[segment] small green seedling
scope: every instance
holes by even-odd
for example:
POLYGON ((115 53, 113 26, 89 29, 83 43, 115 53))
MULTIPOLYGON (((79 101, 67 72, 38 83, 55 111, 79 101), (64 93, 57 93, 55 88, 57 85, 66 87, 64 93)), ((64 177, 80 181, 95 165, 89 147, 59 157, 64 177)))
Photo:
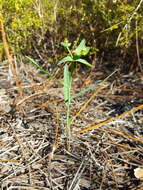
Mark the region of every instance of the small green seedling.
POLYGON ((41 67, 36 61, 31 58, 27 56, 26 57, 29 61, 37 67, 41 72, 45 74, 49 77, 56 82, 57 82, 64 87, 64 100, 67 112, 66 115, 66 126, 65 133, 67 141, 67 148, 70 149, 71 131, 71 125, 76 118, 76 116, 72 118, 70 118, 70 109, 71 101, 77 97, 84 94, 88 91, 95 89, 98 85, 101 85, 111 77, 117 70, 112 73, 107 77, 104 80, 96 82, 95 84, 91 85, 87 88, 82 90, 75 96, 71 96, 72 80, 72 74, 74 70, 74 66, 73 69, 73 71, 70 69, 68 63, 75 64, 78 62, 79 63, 84 64, 90 67, 93 66, 86 61, 86 60, 81 58, 81 56, 84 56, 88 54, 90 50, 90 48, 85 45, 86 41, 84 40, 83 39, 76 49, 72 52, 71 52, 69 48, 71 45, 71 43, 67 42, 62 42, 61 45, 65 47, 68 51, 69 55, 62 59, 58 64, 65 64, 64 69, 64 82, 62 82, 54 76, 52 75, 41 67))
POLYGON ((66 135, 68 151, 70 149, 71 133, 71 126, 70 113, 71 97, 72 79, 72 74, 74 70, 76 62, 77 63, 83 64, 87 66, 91 67, 93 66, 84 59, 80 57, 85 56, 89 53, 90 49, 90 48, 86 46, 86 42, 84 38, 77 47, 73 52, 68 48, 71 46, 71 43, 67 42, 61 42, 61 45, 66 48, 69 54, 69 55, 65 57, 61 60, 59 61, 58 65, 63 64, 65 64, 64 69, 64 100, 66 107, 67 112, 66 117, 67 122, 66 127, 66 135), (67 63, 70 63, 70 70, 67 63))

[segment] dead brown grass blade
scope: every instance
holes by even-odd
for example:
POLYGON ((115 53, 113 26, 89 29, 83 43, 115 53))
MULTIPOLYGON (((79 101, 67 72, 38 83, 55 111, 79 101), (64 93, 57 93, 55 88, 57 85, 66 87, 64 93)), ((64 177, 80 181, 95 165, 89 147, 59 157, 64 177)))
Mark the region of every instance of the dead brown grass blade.
MULTIPOLYGON (((122 137, 128 138, 132 140, 137 141, 143 143, 143 139, 139 139, 140 138, 132 137, 132 136, 130 136, 118 131, 115 131, 115 130, 106 130, 106 129, 101 129, 101 130, 98 129, 98 131, 107 132, 107 133, 112 133, 112 134, 118 135, 118 136, 122 136, 122 137)), ((111 126, 108 126, 108 127, 113 128, 111 126)), ((107 125, 106 125, 107 126, 107 125)))
POLYGON ((16 160, 0 160, 0 163, 8 163, 6 162, 13 163, 20 163, 20 161, 16 160))
MULTIPOLYGON (((100 123, 97 124, 81 130, 75 132, 76 134, 80 134, 90 130, 96 129, 96 128, 104 125, 120 118, 122 118, 127 115, 133 112, 137 111, 141 109, 143 109, 143 104, 141 105, 140 105, 136 107, 132 108, 132 109, 117 116, 109 119, 100 123)), ((133 137, 132 136, 132 140, 137 140, 137 138, 133 137)), ((143 142, 143 140, 139 139, 141 140, 138 139, 138 141, 143 142)), ((128 138, 131 138, 129 135, 128 138)))

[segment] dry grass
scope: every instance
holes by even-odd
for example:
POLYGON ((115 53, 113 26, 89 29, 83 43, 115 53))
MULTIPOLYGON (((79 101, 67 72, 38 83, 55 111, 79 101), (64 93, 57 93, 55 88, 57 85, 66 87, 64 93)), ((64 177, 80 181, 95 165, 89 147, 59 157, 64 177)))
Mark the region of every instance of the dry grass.
MULTIPOLYGON (((101 88, 98 93, 90 92, 74 100, 72 104, 72 117, 76 116, 72 129, 72 134, 71 151, 67 152, 65 144, 66 140, 64 136, 65 118, 65 110, 63 100, 63 89, 52 81, 41 74, 30 64, 25 64, 21 62, 17 68, 17 74, 20 81, 20 86, 23 93, 22 98, 18 94, 18 89, 9 74, 9 69, 6 62, 1 64, 0 78, 1 82, 0 87, 0 121, 1 125, 0 132, 0 178, 2 190, 91 190, 100 190, 109 189, 122 190, 126 189, 130 190, 143 189, 143 182, 134 176, 134 169, 138 167, 143 167, 143 113, 142 109, 143 105, 143 82, 139 75, 128 75, 119 77, 112 81, 108 81, 108 85, 101 88), (83 105, 86 105, 83 110, 83 105), (76 131, 79 131, 77 135, 76 131)), ((75 90, 73 93, 77 92, 83 84, 96 82, 96 71, 94 74, 95 78, 86 77, 84 72, 80 79, 74 81, 75 90), (88 78, 88 82, 84 79, 88 78)))

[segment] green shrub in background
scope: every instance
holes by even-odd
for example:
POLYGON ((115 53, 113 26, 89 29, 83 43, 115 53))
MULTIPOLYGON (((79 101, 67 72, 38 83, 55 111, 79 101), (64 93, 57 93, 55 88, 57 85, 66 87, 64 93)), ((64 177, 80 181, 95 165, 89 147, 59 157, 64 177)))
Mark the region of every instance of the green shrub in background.
POLYGON ((54 0, 52 1, 40 0, 8 0, 10 1, 5 0, 1 0, 2 8, 2 12, 4 20, 5 28, 9 38, 9 43, 14 47, 16 52, 18 52, 28 48, 29 50, 32 48, 31 45, 33 40, 39 36, 39 39, 36 40, 40 40, 40 38, 44 37, 44 33, 47 28, 48 25, 49 29, 52 25, 51 24, 53 21, 53 12, 52 10, 54 6, 54 0))
POLYGON ((140 50, 140 54, 143 54, 142 44, 143 34, 143 7, 142 0, 139 1, 135 0, 80 0, 73 0, 25 0, 1 0, 2 7, 2 11, 5 21, 5 26, 11 45, 15 48, 15 52, 19 52, 21 51, 24 53, 31 52, 34 56, 40 54, 45 62, 48 58, 52 63, 62 57, 62 50, 56 45, 60 42, 67 39, 75 42, 74 49, 81 39, 86 38, 92 48, 90 54, 95 54, 97 49, 99 49, 99 53, 113 49, 117 48, 121 49, 125 54, 129 53, 131 57, 133 52, 136 52, 137 38, 138 35, 138 45, 140 50), (38 52, 34 50, 35 46, 38 50, 38 52))
POLYGON ((24 1, 17 0, 13 0, 5 1, 7 0, 2 0, 2 11, 4 20, 5 28, 9 38, 9 42, 17 51, 22 49, 25 48, 29 38, 34 34, 34 29, 35 27, 39 27, 39 23, 40 24, 35 13, 32 9, 30 9, 32 1, 30 0, 22 0, 24 1))

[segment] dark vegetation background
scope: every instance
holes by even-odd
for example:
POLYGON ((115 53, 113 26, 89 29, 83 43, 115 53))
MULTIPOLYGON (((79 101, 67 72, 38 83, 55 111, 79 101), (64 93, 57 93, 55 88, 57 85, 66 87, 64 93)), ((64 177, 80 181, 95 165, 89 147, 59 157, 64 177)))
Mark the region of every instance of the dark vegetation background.
MULTIPOLYGON (((143 43, 143 6, 142 1, 136 0, 66 0, 8 0, 1 0, 1 20, 3 21, 9 44, 11 53, 17 56, 27 55, 37 60, 43 65, 45 65, 47 69, 55 67, 59 59, 63 57, 65 53, 64 49, 59 44, 63 41, 68 40, 73 43, 73 49, 84 37, 91 48, 90 56, 86 58, 97 68, 102 65, 105 65, 107 70, 116 68, 120 68, 122 72, 128 73, 130 71, 142 71, 143 43)), ((0 43, 1 61, 5 59, 3 52, 3 43, 1 39, 0 43)))

